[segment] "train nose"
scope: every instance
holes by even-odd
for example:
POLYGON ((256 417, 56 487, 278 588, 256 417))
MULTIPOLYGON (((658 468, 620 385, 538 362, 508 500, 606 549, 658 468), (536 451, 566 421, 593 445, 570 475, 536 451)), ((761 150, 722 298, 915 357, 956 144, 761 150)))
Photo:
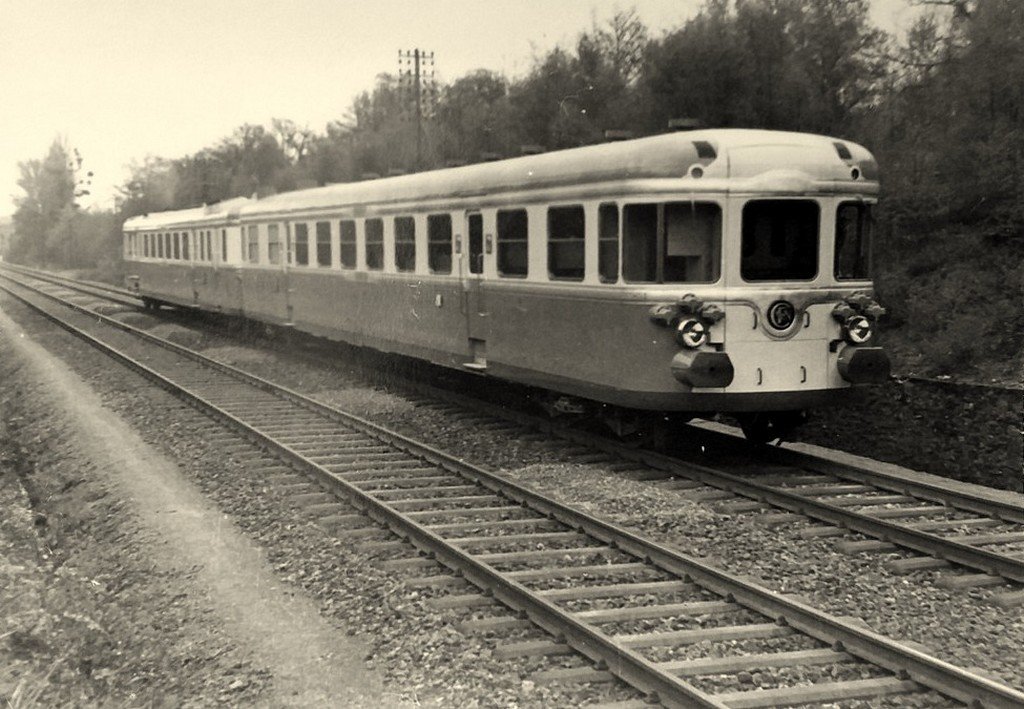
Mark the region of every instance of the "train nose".
POLYGON ((891 367, 889 358, 881 347, 867 347, 847 346, 840 352, 837 364, 840 374, 844 380, 854 384, 880 384, 888 380, 891 367))

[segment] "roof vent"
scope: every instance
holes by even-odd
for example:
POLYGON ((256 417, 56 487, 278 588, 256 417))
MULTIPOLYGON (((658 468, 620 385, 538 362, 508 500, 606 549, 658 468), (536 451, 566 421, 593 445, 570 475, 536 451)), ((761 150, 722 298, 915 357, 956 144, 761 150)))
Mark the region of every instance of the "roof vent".
POLYGON ((360 180, 373 180, 378 179, 381 177, 379 173, 373 172, 365 172, 360 175, 360 180))
POLYGON ((497 153, 493 152, 482 152, 480 155, 480 160, 483 162, 489 162, 496 161, 501 159, 501 155, 497 153))
POLYGON ((604 131, 604 141, 613 142, 631 139, 635 137, 633 132, 628 130, 610 129, 604 131))
POLYGON ((462 159, 452 159, 445 162, 445 166, 449 168, 460 167, 464 166, 468 163, 462 159))
POLYGON ((851 160, 852 156, 849 150, 845 144, 837 141, 838 142, 832 142, 840 158, 844 160, 851 160))
POLYGON ((524 156, 541 154, 547 151, 543 145, 535 144, 520 145, 520 155, 524 156))
POLYGON ((402 176, 407 174, 406 170, 399 168, 392 168, 388 170, 387 176, 390 177, 402 176))
POLYGON ((668 129, 674 131, 678 131, 693 130, 701 128, 703 125, 702 121, 698 118, 675 118, 668 121, 668 129))

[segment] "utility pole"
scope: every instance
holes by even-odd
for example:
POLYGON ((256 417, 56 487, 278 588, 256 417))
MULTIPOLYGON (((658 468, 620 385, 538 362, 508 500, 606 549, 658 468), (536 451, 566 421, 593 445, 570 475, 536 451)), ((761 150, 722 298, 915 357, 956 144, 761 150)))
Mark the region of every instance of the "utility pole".
POLYGON ((410 51, 398 50, 400 87, 407 106, 412 103, 416 135, 416 159, 414 171, 422 169, 422 124, 424 117, 430 118, 436 98, 436 86, 434 76, 434 52, 417 49, 410 51))

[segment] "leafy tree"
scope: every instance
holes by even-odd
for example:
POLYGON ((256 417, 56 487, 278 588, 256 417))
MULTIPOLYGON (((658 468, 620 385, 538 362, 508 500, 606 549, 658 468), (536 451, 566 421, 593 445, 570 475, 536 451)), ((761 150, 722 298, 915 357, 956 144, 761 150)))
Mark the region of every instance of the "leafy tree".
POLYGON ((806 82, 806 100, 797 128, 829 134, 845 134, 852 125, 855 112, 872 104, 877 95, 880 83, 886 72, 885 52, 887 37, 884 32, 870 25, 868 15, 869 7, 868 0, 803 0, 791 28, 794 44, 792 57, 798 73, 806 82))
POLYGON ((497 73, 486 70, 478 70, 458 79, 442 91, 435 114, 435 126, 432 132, 435 137, 440 157, 446 161, 455 160, 470 162, 478 160, 483 153, 510 154, 514 132, 506 80, 497 73))
POLYGON ((15 199, 16 209, 14 216, 15 235, 10 250, 11 259, 37 264, 52 263, 65 265, 73 261, 75 216, 79 208, 76 199, 89 194, 87 187, 93 173, 80 177, 82 160, 77 150, 70 150, 62 139, 55 139, 43 160, 30 160, 19 164, 21 175, 17 183, 25 194, 15 199))

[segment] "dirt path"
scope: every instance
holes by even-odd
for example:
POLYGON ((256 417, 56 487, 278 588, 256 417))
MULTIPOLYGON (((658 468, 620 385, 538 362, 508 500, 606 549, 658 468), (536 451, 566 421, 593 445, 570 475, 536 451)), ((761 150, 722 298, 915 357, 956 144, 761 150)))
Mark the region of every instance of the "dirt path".
MULTIPOLYGON (((146 561, 169 578, 187 579, 183 591, 208 611, 208 622, 227 635, 255 667, 264 668, 271 675, 270 687, 255 698, 259 703, 274 706, 398 706, 397 701, 383 693, 379 676, 363 667, 364 647, 319 615, 313 602, 290 587, 284 587, 268 567, 260 550, 202 496, 169 459, 148 444, 118 416, 104 407, 95 392, 61 362, 22 334, 19 327, 0 310, 0 332, 6 356, 12 355, 19 361, 15 375, 33 396, 32 407, 44 407, 52 412, 52 427, 59 430, 63 457, 72 457, 111 492, 135 521, 136 540, 146 548, 146 561)), ((171 584, 166 593, 181 592, 171 584)), ((209 627, 195 629, 201 634, 209 633, 209 627)), ((12 377, 9 367, 0 376, 12 377)), ((3 381, 5 391, 12 382, 3 381)))

